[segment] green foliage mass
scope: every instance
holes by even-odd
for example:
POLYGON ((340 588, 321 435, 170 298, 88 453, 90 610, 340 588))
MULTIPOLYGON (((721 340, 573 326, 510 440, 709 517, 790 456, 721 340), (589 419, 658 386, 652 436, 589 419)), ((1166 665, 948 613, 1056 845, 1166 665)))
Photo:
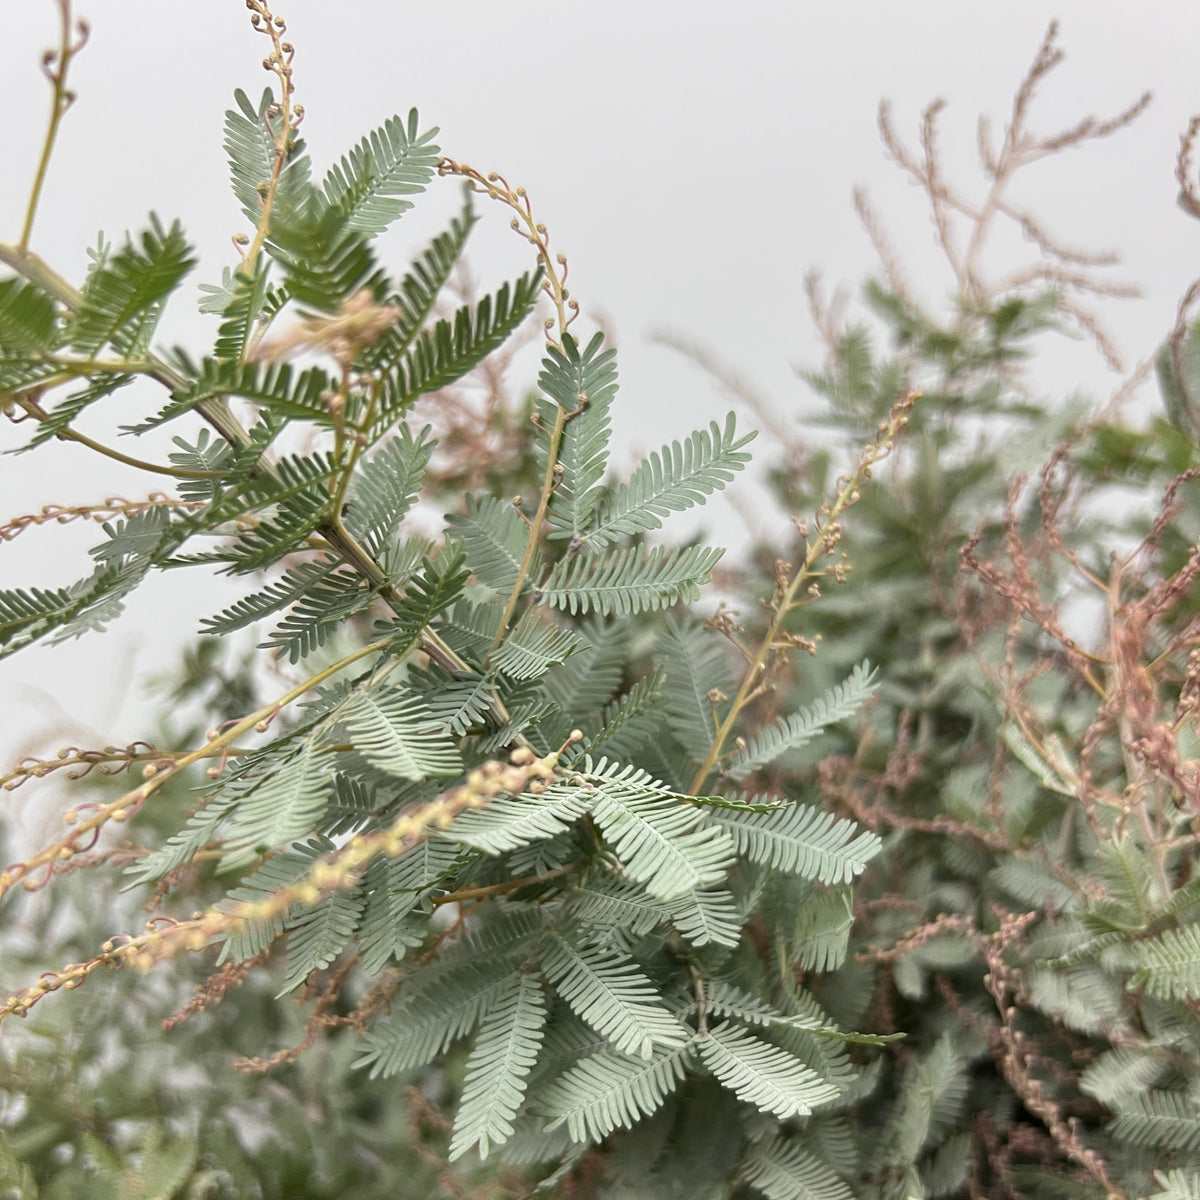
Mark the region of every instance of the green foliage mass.
MULTIPOLYGON (((444 158, 415 113, 384 122, 315 182, 279 57, 275 87, 256 104, 239 91, 224 126, 233 192, 253 229, 244 260, 202 291, 201 309, 218 320, 211 351, 156 348, 157 324, 196 261, 182 228, 154 218, 116 249, 101 240, 82 286, 69 285, 18 242, 0 248, 0 403, 34 422, 26 450, 46 455, 127 383, 165 391, 125 433, 151 445, 170 426, 166 464, 178 496, 114 512, 78 583, 0 588, 0 654, 105 630, 158 571, 220 572, 243 581, 244 595, 203 621, 168 692, 155 742, 81 757, 87 798, 62 840, 6 869, 0 893, 48 883, 50 904, 9 922, 5 971, 48 971, 32 988, 16 977, 1 1016, 29 1020, 4 1048, 0 1183, 18 1197, 531 1196, 803 1200, 1200 1196, 1200 886, 1197 875, 1196 449, 1200 332, 1181 321, 1157 361, 1167 415, 1139 425, 1044 406, 1030 382, 1036 342, 1080 312, 1061 285, 986 286, 966 267, 947 313, 928 311, 891 275, 865 290, 872 324, 827 329, 828 363, 804 378, 827 402, 833 441, 768 462, 773 493, 794 532, 725 570, 725 604, 699 606, 722 550, 645 538, 731 484, 750 458, 735 416, 672 440, 617 482, 608 469, 618 356, 601 334, 579 338, 561 272, 524 193, 444 158), (501 449, 462 441, 423 397, 447 398, 529 318, 543 295, 553 310, 536 391, 517 415, 491 412, 501 449), (445 290, 477 220, 472 194, 503 203, 536 258, 527 275, 452 306, 445 290), (377 241, 443 174, 467 179, 467 204, 405 270, 393 270, 377 241)), ((4 776, 10 786, 58 769, 51 761, 4 776)))
MULTIPOLYGON (((144 231, 98 251, 82 288, 71 287, 18 244, 1 252, 13 275, 0 286, 0 393, 33 422, 26 449, 43 455, 130 380, 168 393, 122 431, 150 446, 171 437, 166 463, 133 460, 176 478, 178 498, 144 504, 105 524, 90 574, 63 589, 31 586, 0 591, 0 654, 107 630, 133 590, 163 571, 218 572, 245 581, 243 596, 203 621, 174 705, 218 729, 163 727, 155 741, 179 752, 129 749, 145 780, 119 799, 91 781, 96 827, 137 819, 114 855, 156 916, 144 934, 107 940, 92 909, 72 934, 79 973, 100 1009, 140 1002, 133 974, 103 989, 87 977, 100 964, 150 966, 199 949, 214 975, 184 1004, 185 968, 170 973, 156 1000, 188 1030, 155 1044, 168 1090, 190 1045, 207 1047, 193 1105, 165 1099, 151 1121, 148 1089, 105 1098, 74 1129, 48 1099, 33 1039, 12 1060, 12 1082, 31 1102, 8 1121, 4 1169, 28 1195, 392 1195, 403 1171, 502 1190, 584 1178, 639 1120, 668 1126, 704 1111, 735 1139, 722 1149, 723 1179, 770 1169, 758 1143, 773 1136, 783 1163, 806 1162, 786 1123, 835 1107, 864 1074, 792 965, 840 960, 844 889, 880 848, 878 837, 821 811, 801 788, 748 797, 734 786, 823 731, 847 727, 875 685, 865 666, 795 715, 763 723, 735 691, 732 645, 691 610, 724 552, 704 544, 646 544, 643 535, 722 490, 747 465, 752 437, 730 417, 661 447, 622 483, 609 479, 611 408, 620 394, 616 354, 601 334, 577 339, 557 263, 518 192, 499 197, 529 226, 531 272, 445 315, 445 288, 477 219, 470 193, 497 190, 445 159, 414 113, 371 132, 316 184, 283 74, 256 105, 239 91, 225 123, 232 189, 254 230, 244 261, 202 289, 201 308, 218 322, 211 350, 156 348, 155 329, 197 259, 181 227, 151 216, 144 231), (470 447, 447 460, 417 402, 456 387, 523 324, 544 292, 555 308, 526 435, 495 463, 493 486, 468 485, 470 447), (405 271, 393 272, 377 241, 441 173, 467 177, 467 206, 405 271), (295 1118, 326 1069, 339 1080, 317 1104, 338 1107, 338 1122, 291 1155, 295 1118), (207 1054, 233 1048, 223 1021, 237 1021, 243 1069, 277 1072, 289 1093, 222 1080, 207 1054), (290 667, 285 683, 254 666, 253 642, 290 667), (374 1179, 355 1163, 390 1157, 374 1179)), ((43 999, 76 979, 68 967, 5 1006, 53 1044, 43 999)), ((785 660, 768 638, 747 676, 757 692, 785 660)), ((142 1036, 101 1018, 82 1022, 81 1057, 106 1036, 142 1036)), ((73 861, 90 834, 73 830, 47 861, 73 861)), ((5 872, 3 890, 36 876, 37 853, 5 872)))

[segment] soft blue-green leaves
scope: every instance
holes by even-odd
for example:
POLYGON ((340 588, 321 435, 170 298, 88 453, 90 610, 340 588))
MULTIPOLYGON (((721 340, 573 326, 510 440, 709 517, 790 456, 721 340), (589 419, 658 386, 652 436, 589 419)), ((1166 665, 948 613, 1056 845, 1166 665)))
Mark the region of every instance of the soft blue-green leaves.
MULTIPOLYGON (((274 170, 279 140, 283 135, 281 114, 267 115, 274 104, 274 96, 268 88, 264 90, 256 107, 242 90, 237 89, 234 94, 235 108, 226 111, 224 147, 229 157, 231 185, 248 221, 256 225, 261 215, 263 202, 274 170)), ((308 183, 310 166, 308 157, 303 154, 304 141, 295 141, 289 148, 288 158, 281 173, 278 188, 288 196, 308 183)))
POLYGON ((446 516, 447 523, 463 546, 469 568, 480 582, 500 593, 508 593, 516 583, 526 547, 529 529, 513 505, 491 496, 479 497, 467 494, 465 515, 453 514, 446 516))
POLYGON ((867 862, 878 853, 881 843, 877 835, 862 829, 851 821, 838 819, 823 809, 797 803, 781 807, 777 812, 751 813, 714 809, 710 818, 732 838, 738 854, 773 870, 797 875, 832 885, 849 883, 864 869, 867 862))
POLYGON ((701 1058, 715 1076, 741 1099, 782 1119, 810 1113, 813 1108, 836 1098, 839 1090, 820 1078, 818 1074, 781 1047, 765 1041, 746 1030, 726 1023, 713 1029, 697 1043, 701 1058))
POLYGON ((530 973, 510 977, 492 998, 466 1067, 466 1078, 450 1148, 450 1160, 456 1159, 476 1145, 481 1158, 487 1158, 490 1148, 506 1141, 513 1134, 513 1121, 524 1097, 529 1075, 535 1063, 544 1037, 547 1009, 541 982, 530 973))
POLYGON ((1147 1200, 1200 1200, 1200 1171, 1178 1170, 1155 1170, 1154 1175, 1155 1181, 1162 1190, 1153 1193, 1147 1200))
POLYGON ((738 779, 771 762, 786 752, 798 749, 838 722, 851 718, 878 687, 876 675, 865 662, 856 667, 848 679, 827 692, 812 704, 791 715, 779 718, 751 738, 724 769, 731 778, 738 779))
POLYGON ((491 656, 490 660, 495 669, 514 680, 523 681, 538 679, 552 667, 560 664, 586 644, 581 637, 548 621, 545 613, 531 608, 526 611, 509 632, 504 641, 491 656))
POLYGON ((542 396, 537 407, 540 426, 539 451, 543 461, 548 452, 550 433, 562 412, 568 416, 556 458, 562 474, 548 514, 552 537, 579 537, 588 529, 592 513, 604 491, 601 485, 607 464, 610 429, 610 411, 617 389, 616 350, 603 348, 603 334, 597 333, 583 350, 570 334, 563 334, 562 347, 548 346, 538 381, 542 396))
POLYGON ((52 350, 58 340, 58 326, 55 305, 50 296, 34 284, 19 278, 0 279, 0 370, 6 372, 1 377, 6 391, 20 380, 20 375, 10 379, 11 359, 22 360, 24 352, 52 350))
POLYGON ((807 1149, 778 1137, 753 1144, 743 1161, 742 1178, 769 1200, 855 1200, 854 1193, 829 1165, 807 1149))
POLYGON ((341 215, 346 228, 372 237, 384 231, 393 220, 412 207, 412 201, 404 198, 421 193, 435 174, 440 154, 439 148, 433 141, 439 131, 435 128, 420 134, 418 113, 415 108, 409 111, 407 124, 395 115, 366 137, 327 173, 322 185, 327 203, 341 215))
POLYGON ((557 563, 538 590, 539 596, 552 607, 572 613, 630 616, 693 601, 699 596, 699 588, 709 581, 712 570, 724 553, 723 549, 695 546, 672 550, 661 547, 646 549, 634 546, 617 549, 606 556, 566 558, 557 563))
POLYGON ((331 756, 321 747, 319 738, 314 736, 303 741, 240 796, 227 835, 227 852, 220 865, 226 870, 243 867, 258 854, 301 837, 315 828, 332 791, 331 756))
POLYGON ((624 1054, 614 1049, 605 1049, 583 1059, 552 1083, 538 1099, 537 1108, 548 1116, 551 1130, 565 1123, 572 1140, 601 1140, 618 1127, 631 1128, 640 1118, 652 1115, 683 1080, 691 1047, 685 1045, 647 1059, 624 1054))
POLYGON ((162 312, 162 304, 194 264, 193 252, 178 221, 167 228, 151 213, 150 224, 137 242, 131 237, 123 248, 90 273, 82 293, 82 303, 67 337, 72 348, 84 354, 95 354, 109 343, 122 354, 132 357, 145 351, 162 312))
POLYGON ((695 431, 683 442, 675 441, 664 446, 641 463, 628 482, 617 487, 601 506, 591 527, 577 537, 585 545, 598 548, 625 537, 660 528, 666 516, 704 503, 708 496, 722 489, 752 457, 741 449, 757 436, 755 431, 737 438, 735 413, 730 412, 723 428, 714 421, 708 429, 695 431))
POLYGON ((659 638, 659 647, 665 668, 665 714, 669 729, 687 753, 690 761, 696 764, 703 762, 716 737, 713 702, 709 696, 715 692, 732 695, 736 687, 725 654, 727 642, 696 619, 676 618, 672 614, 659 638))
POLYGON ((403 424, 391 439, 381 445, 354 475, 347 497, 347 510, 344 520, 347 531, 364 544, 374 557, 381 558, 386 555, 398 533, 402 521, 418 500, 434 444, 429 425, 415 433, 403 424))
POLYGON ((591 810, 594 820, 614 848, 628 877, 644 885, 651 895, 666 901, 722 879, 733 860, 734 843, 704 809, 689 803, 688 798, 671 791, 643 771, 607 765, 602 759, 597 766, 585 761, 580 782, 593 793, 591 810))
POLYGON ((1168 1000, 1190 1002, 1200 998, 1200 925, 1193 924, 1181 928, 1164 930, 1156 939, 1134 942, 1126 952, 1136 969, 1130 982, 1132 986, 1144 988, 1149 994, 1168 1000))
POLYGON ((460 815, 447 832, 446 837, 489 854, 496 855, 536 841, 546 840, 563 832, 588 810, 589 797, 578 789, 555 785, 539 795, 503 796, 496 798, 484 809, 468 811, 460 815))
POLYGON ((606 949, 585 940, 554 935, 545 955, 543 967, 559 993, 582 1019, 623 1053, 649 1059, 655 1046, 669 1049, 684 1045, 689 1032, 667 1009, 650 981, 630 958, 615 950, 606 949))
POLYGON ((340 715, 352 737, 356 748, 372 766, 391 775, 412 780, 457 774, 462 768, 462 760, 457 748, 441 731, 441 727, 420 699, 402 687, 386 685, 374 689, 361 691, 352 696, 340 715))

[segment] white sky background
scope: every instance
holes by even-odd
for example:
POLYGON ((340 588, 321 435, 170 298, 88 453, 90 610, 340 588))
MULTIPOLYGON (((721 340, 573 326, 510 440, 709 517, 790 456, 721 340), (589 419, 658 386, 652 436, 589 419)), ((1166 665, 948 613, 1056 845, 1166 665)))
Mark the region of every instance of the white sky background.
MULTIPOLYGON (((1142 283, 1146 297, 1107 312, 1130 363, 1152 352, 1173 322, 1177 298, 1200 270, 1200 226, 1177 209, 1172 174, 1179 135, 1199 105, 1200 6, 1177 2, 925 0, 819 3, 814 0, 641 0, 406 3, 402 0, 279 0, 295 46, 297 98, 307 108, 304 130, 318 173, 383 119, 417 105, 424 127, 437 123, 443 152, 526 187, 556 249, 570 255, 572 294, 618 336, 622 384, 616 419, 620 460, 724 414, 730 402, 691 365, 646 338, 664 325, 706 344, 801 422, 819 407, 792 369, 820 359, 800 283, 809 267, 856 290, 876 262, 851 206, 851 187, 866 184, 921 293, 936 304, 950 291, 923 200, 883 156, 874 123, 880 97, 891 98, 898 127, 914 141, 921 109, 939 94, 951 102, 942 122, 946 161, 982 194, 974 158, 975 117, 987 111, 998 132, 1051 16, 1058 16, 1067 60, 1043 86, 1032 124, 1053 132, 1091 113, 1109 117, 1150 88, 1156 100, 1132 130, 1030 170, 1017 196, 1069 244, 1121 251, 1120 277, 1142 283)), ((99 229, 115 240, 153 211, 182 220, 202 259, 184 289, 218 280, 242 221, 228 186, 221 125, 235 86, 256 97, 269 80, 259 65, 267 42, 251 32, 242 0, 75 0, 94 32, 71 77, 80 98, 63 125, 32 247, 67 277, 78 280, 99 229)), ((36 748, 128 742, 141 732, 132 684, 172 664, 175 647, 247 585, 200 586, 198 574, 151 578, 109 635, 24 652, 0 663, 0 764, 36 748)), ((0 0, 0 239, 17 240, 49 102, 37 60, 57 39, 53 0, 0 0)), ((0 458, 0 522, 43 505, 143 495, 168 483, 57 443, 29 456, 0 458)), ((87 573, 98 529, 81 524, 35 528, 0 549, 0 586, 62 585, 87 573)), ((472 237, 471 264, 488 289, 534 265, 500 208, 479 204, 485 222, 472 237)), ((458 204, 458 184, 448 181, 396 227, 392 265, 403 266, 458 204)), ((1061 395, 1080 384, 1101 399, 1116 384, 1086 348, 1053 384, 1061 395)), ((162 327, 166 338, 203 347, 213 326, 180 304, 162 327)), ((108 402, 113 425, 160 399, 129 389, 108 402)), ((0 425, 0 449, 22 443, 27 430, 0 425)))

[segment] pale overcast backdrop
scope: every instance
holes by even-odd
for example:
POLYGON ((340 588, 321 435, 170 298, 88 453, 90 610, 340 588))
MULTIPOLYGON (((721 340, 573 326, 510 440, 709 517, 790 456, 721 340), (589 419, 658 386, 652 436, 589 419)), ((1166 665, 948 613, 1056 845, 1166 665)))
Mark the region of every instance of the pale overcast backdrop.
MULTIPOLYGON (((921 198, 883 157, 874 121, 881 96, 893 100, 898 127, 912 136, 922 107, 939 94, 950 102, 943 122, 946 159, 975 183, 974 122, 985 111, 1002 127, 1014 89, 1054 16, 1068 57, 1043 88, 1033 124, 1044 131, 1120 110, 1149 88, 1155 102, 1132 130, 1030 171, 1020 196, 1071 244, 1111 247, 1123 253, 1121 276, 1142 283, 1146 296, 1109 313, 1130 362, 1149 354, 1173 322, 1176 300, 1200 268, 1200 226, 1177 209, 1172 174, 1179 135, 1199 106, 1200 6, 1176 0, 1035 2, 746 0, 493 2, 489 0, 279 0, 295 46, 297 97, 308 111, 303 130, 319 170, 388 116, 417 105, 424 125, 438 124, 443 152, 526 186, 556 248, 570 255, 573 294, 616 333, 621 352, 622 400, 616 423, 624 452, 651 448, 725 412, 729 401, 684 360, 647 341, 649 331, 666 325, 708 344, 800 421, 817 407, 792 370, 818 356, 799 281, 811 266, 856 289, 875 262, 850 204, 853 185, 866 184, 923 292, 936 301, 949 291, 921 198)), ((116 238, 151 211, 181 219, 202 258, 185 291, 218 279, 242 220, 227 186, 221 122, 234 88, 260 93, 265 40, 252 35, 242 0, 75 0, 94 32, 71 77, 80 99, 65 120, 32 246, 64 274, 77 279, 99 229, 116 238)), ((174 646, 233 593, 201 588, 182 571, 147 584, 112 633, 0 661, 0 757, 7 761, 47 740, 91 745, 132 740, 145 710, 125 689, 171 661, 174 646)), ((53 0, 0 0, 0 120, 3 132, 0 239, 17 239, 48 105, 38 57, 57 37, 53 0)), ((0 459, 0 522, 43 505, 139 495, 163 485, 76 447, 56 444, 33 456, 0 459)), ((61 585, 86 573, 97 529, 79 525, 33 529, 0 550, 0 585, 61 585)), ((489 287, 533 264, 500 212, 484 205, 470 259, 489 287)), ((457 183, 442 182, 439 201, 399 222, 395 255, 419 248, 457 202, 457 183)), ((163 328, 172 340, 207 337, 209 326, 180 306, 163 328)), ((1079 383, 1101 398, 1114 383, 1087 355, 1062 392, 1079 383)), ((0 425, 0 448, 19 444, 27 431, 0 425)), ((133 388, 108 403, 135 407, 133 388)))

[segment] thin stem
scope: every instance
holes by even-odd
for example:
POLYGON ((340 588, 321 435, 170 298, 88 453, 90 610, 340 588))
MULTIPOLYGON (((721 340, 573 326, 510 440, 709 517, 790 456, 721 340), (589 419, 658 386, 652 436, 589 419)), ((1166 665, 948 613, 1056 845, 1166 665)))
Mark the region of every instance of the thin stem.
POLYGON ((43 72, 51 82, 53 91, 50 116, 27 207, 19 245, 21 252, 27 251, 37 210, 62 118, 76 97, 66 87, 68 70, 72 59, 85 45, 90 31, 87 23, 81 19, 77 24, 78 40, 72 43, 71 0, 58 0, 60 16, 60 38, 58 51, 46 51, 42 59, 43 72))
MULTIPOLYGON (((55 434, 57 438, 78 443, 104 456, 144 471, 184 479, 218 479, 223 477, 222 472, 194 470, 151 463, 106 446, 66 426, 55 434)), ((18 394, 12 397, 29 415, 42 422, 49 420, 49 414, 34 402, 18 394)))
POLYGON ((892 439, 905 422, 916 397, 914 392, 895 406, 888 423, 882 427, 875 441, 865 450, 853 475, 841 483, 820 527, 808 543, 805 559, 773 601, 773 616, 756 652, 753 656, 727 714, 718 729, 704 761, 691 781, 689 793, 699 795, 709 775, 721 758, 725 744, 746 705, 758 694, 772 652, 778 648, 786 619, 796 604, 801 588, 813 578, 815 564, 831 552, 838 535, 837 523, 842 513, 858 500, 858 488, 869 477, 871 467, 890 451, 892 439))
POLYGON ((243 275, 252 276, 268 233, 271 213, 281 177, 291 152, 294 127, 303 110, 299 105, 293 111, 292 100, 293 85, 291 80, 294 49, 284 38, 286 27, 261 0, 247 0, 247 7, 251 9, 253 27, 271 38, 273 49, 265 61, 268 70, 275 74, 279 82, 279 99, 274 116, 278 121, 278 134, 270 125, 272 115, 268 113, 268 127, 276 146, 271 174, 262 197, 262 208, 254 236, 240 268, 243 275))
MULTIPOLYGON (((523 187, 512 188, 500 174, 493 172, 485 176, 477 169, 444 157, 439 164, 439 174, 459 176, 466 179, 474 191, 500 201, 515 213, 510 226, 536 249, 545 277, 542 287, 555 307, 555 318, 546 321, 547 338, 552 344, 561 346, 561 338, 578 315, 579 307, 566 288, 568 269, 565 254, 551 255, 546 227, 535 219, 527 192, 523 187), (558 327, 559 339, 550 338, 550 329, 558 327)), ((501 645, 518 603, 536 552, 553 492, 558 455, 567 421, 574 415, 559 407, 550 436, 546 467, 537 510, 531 521, 523 557, 498 627, 488 652, 489 657, 501 645)))
POLYGON ((695 964, 689 962, 689 972, 692 980, 697 1006, 697 1032, 701 1037, 706 1036, 708 1032, 707 1019, 707 1000, 704 985, 704 980, 695 964))
POLYGON ((540 535, 554 488, 555 468, 560 447, 567 420, 567 411, 559 406, 550 437, 545 473, 537 510, 530 524, 524 555, 495 635, 486 655, 491 656, 503 640, 516 607, 539 543, 540 535))
POLYGON ((560 877, 580 868, 584 864, 578 861, 543 874, 534 874, 492 885, 469 888, 432 899, 431 904, 436 907, 455 902, 503 894, 560 877))
POLYGON ((56 863, 68 860, 78 852, 76 847, 81 836, 98 830, 110 821, 122 822, 134 814, 147 799, 171 778, 190 765, 234 745, 240 737, 261 727, 260 732, 285 707, 352 663, 385 649, 393 639, 383 638, 356 650, 298 684, 268 705, 245 717, 230 723, 223 732, 214 732, 204 746, 182 754, 162 770, 153 770, 154 763, 146 768, 148 777, 144 783, 108 804, 99 807, 88 816, 74 825, 70 833, 26 860, 9 866, 0 874, 0 898, 38 866, 47 868, 47 878, 56 863))
MULTIPOLYGON (((75 314, 83 308, 82 294, 37 256, 21 247, 0 242, 0 260, 75 314)), ((207 401, 197 405, 196 410, 227 442, 236 447, 249 444, 249 436, 222 401, 207 401)), ((183 391, 189 382, 156 355, 149 353, 131 362, 131 370, 148 375, 172 392, 183 391)), ((264 465, 260 470, 273 475, 269 465, 264 465)))

